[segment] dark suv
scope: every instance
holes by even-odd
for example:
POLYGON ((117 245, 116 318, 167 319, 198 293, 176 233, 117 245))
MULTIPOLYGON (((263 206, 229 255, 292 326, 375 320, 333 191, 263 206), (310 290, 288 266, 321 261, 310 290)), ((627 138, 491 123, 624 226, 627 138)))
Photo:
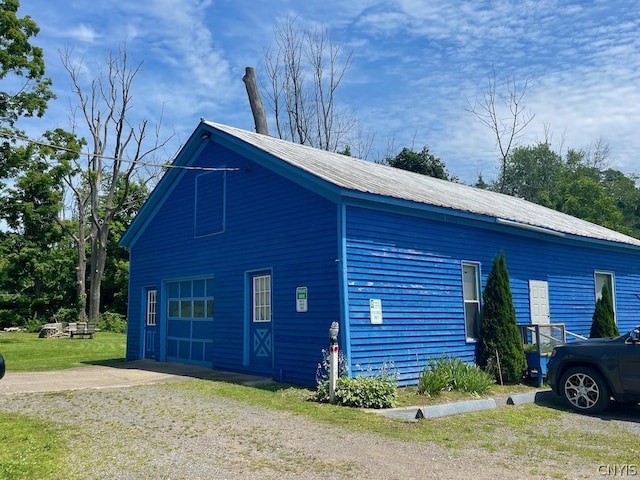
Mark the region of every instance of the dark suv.
POLYGON ((640 402, 640 325, 630 332, 618 337, 603 339, 591 339, 583 341, 563 344, 554 348, 547 364, 548 382, 554 392, 564 398, 570 407, 581 413, 597 413, 608 407, 611 397, 618 402, 640 402))

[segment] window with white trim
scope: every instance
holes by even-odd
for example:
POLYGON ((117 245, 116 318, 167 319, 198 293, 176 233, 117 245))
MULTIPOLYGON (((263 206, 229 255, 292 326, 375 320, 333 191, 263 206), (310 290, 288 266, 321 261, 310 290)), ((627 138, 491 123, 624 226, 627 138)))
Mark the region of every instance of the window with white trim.
POLYGON ((146 324, 149 326, 155 326, 157 322, 157 290, 153 289, 147 291, 146 314, 146 324))
POLYGON ((603 287, 606 285, 609 291, 612 302, 614 313, 614 319, 617 321, 615 313, 615 307, 616 303, 615 298, 614 282, 614 278, 613 273, 609 272, 599 271, 594 271, 595 287, 595 295, 596 301, 601 299, 603 287))
POLYGON ((465 329, 466 339, 470 341, 475 341, 479 338, 480 324, 480 292, 479 267, 478 263, 464 262, 462 264, 463 289, 464 305, 465 329))
POLYGON ((253 297, 252 302, 253 318, 253 322, 271 322, 271 275, 268 274, 253 276, 253 297))

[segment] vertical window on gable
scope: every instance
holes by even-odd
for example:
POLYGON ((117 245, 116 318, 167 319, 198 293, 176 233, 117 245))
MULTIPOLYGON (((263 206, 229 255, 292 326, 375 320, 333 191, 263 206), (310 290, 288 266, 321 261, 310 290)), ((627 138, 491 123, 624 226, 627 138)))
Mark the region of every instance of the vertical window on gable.
POLYGON ((195 237, 200 237, 224 232, 225 220, 225 172, 214 171, 216 172, 206 172, 196 177, 195 194, 195 217, 194 221, 195 231, 194 230, 195 237))
POLYGON ((463 289, 465 326, 465 332, 467 340, 474 341, 479 338, 480 324, 480 293, 479 270, 479 264, 462 262, 463 289))
POLYGON ((614 312, 614 318, 617 324, 617 320, 615 312, 616 308, 615 309, 616 303, 615 299, 614 280, 613 273, 609 272, 595 271, 595 293, 596 301, 602 297, 602 291, 605 284, 611 296, 614 312))

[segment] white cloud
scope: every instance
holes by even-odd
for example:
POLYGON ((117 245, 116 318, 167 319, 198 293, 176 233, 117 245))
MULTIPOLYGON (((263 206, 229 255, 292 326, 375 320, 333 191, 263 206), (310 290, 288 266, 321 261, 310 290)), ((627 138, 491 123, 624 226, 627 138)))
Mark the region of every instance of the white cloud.
POLYGON ((67 31, 59 31, 58 34, 63 38, 68 41, 73 41, 89 43, 93 43, 100 38, 100 34, 96 32, 93 28, 85 24, 81 24, 67 31))
MULTIPOLYGON (((44 42, 48 73, 52 75, 61 100, 69 97, 65 76, 58 65, 57 50, 70 43, 92 74, 106 54, 126 40, 132 59, 145 61, 136 89, 136 108, 150 116, 164 104, 166 121, 187 136, 200 117, 251 129, 251 115, 241 79, 245 66, 260 67, 265 48, 272 42, 274 22, 290 14, 299 14, 300 24, 325 26, 346 50, 353 49, 353 65, 345 78, 339 98, 359 117, 362 130, 376 132, 376 150, 383 154, 391 137, 398 149, 407 145, 428 145, 462 181, 474 181, 478 169, 488 178, 494 176, 497 155, 492 134, 464 111, 465 101, 481 94, 494 68, 499 82, 511 77, 531 81, 525 101, 536 117, 520 142, 542 141, 546 124, 550 127, 558 144, 564 136, 564 146, 582 147, 601 137, 610 143, 619 168, 634 172, 636 152, 640 150, 640 109, 640 45, 637 34, 640 29, 639 13, 622 0, 565 1, 551 0, 513 2, 508 0, 435 2, 422 0, 398 0, 383 2, 371 0, 330 0, 301 3, 290 0, 156 0, 129 2, 76 0, 60 10, 46 0, 31 0, 22 6, 23 13, 32 15, 43 30, 37 40, 44 42)), ((59 100, 46 116, 51 123, 63 118, 68 102, 59 100)))

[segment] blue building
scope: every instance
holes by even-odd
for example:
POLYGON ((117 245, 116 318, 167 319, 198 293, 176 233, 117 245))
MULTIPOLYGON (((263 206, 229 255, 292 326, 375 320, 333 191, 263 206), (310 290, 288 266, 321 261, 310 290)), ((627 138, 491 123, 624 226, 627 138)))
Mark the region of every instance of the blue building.
POLYGON ((328 329, 332 321, 340 322, 340 347, 348 359, 352 376, 392 361, 402 384, 415 383, 427 360, 446 353, 474 362, 482 289, 495 255, 505 251, 518 323, 564 323, 569 331, 588 336, 596 300, 604 284, 613 292, 616 320, 621 332, 638 324, 640 305, 640 240, 513 197, 502 195, 320 150, 202 120, 121 240, 130 250, 130 271, 127 360, 147 358, 271 376, 281 381, 314 385, 316 368, 328 343, 328 329))

